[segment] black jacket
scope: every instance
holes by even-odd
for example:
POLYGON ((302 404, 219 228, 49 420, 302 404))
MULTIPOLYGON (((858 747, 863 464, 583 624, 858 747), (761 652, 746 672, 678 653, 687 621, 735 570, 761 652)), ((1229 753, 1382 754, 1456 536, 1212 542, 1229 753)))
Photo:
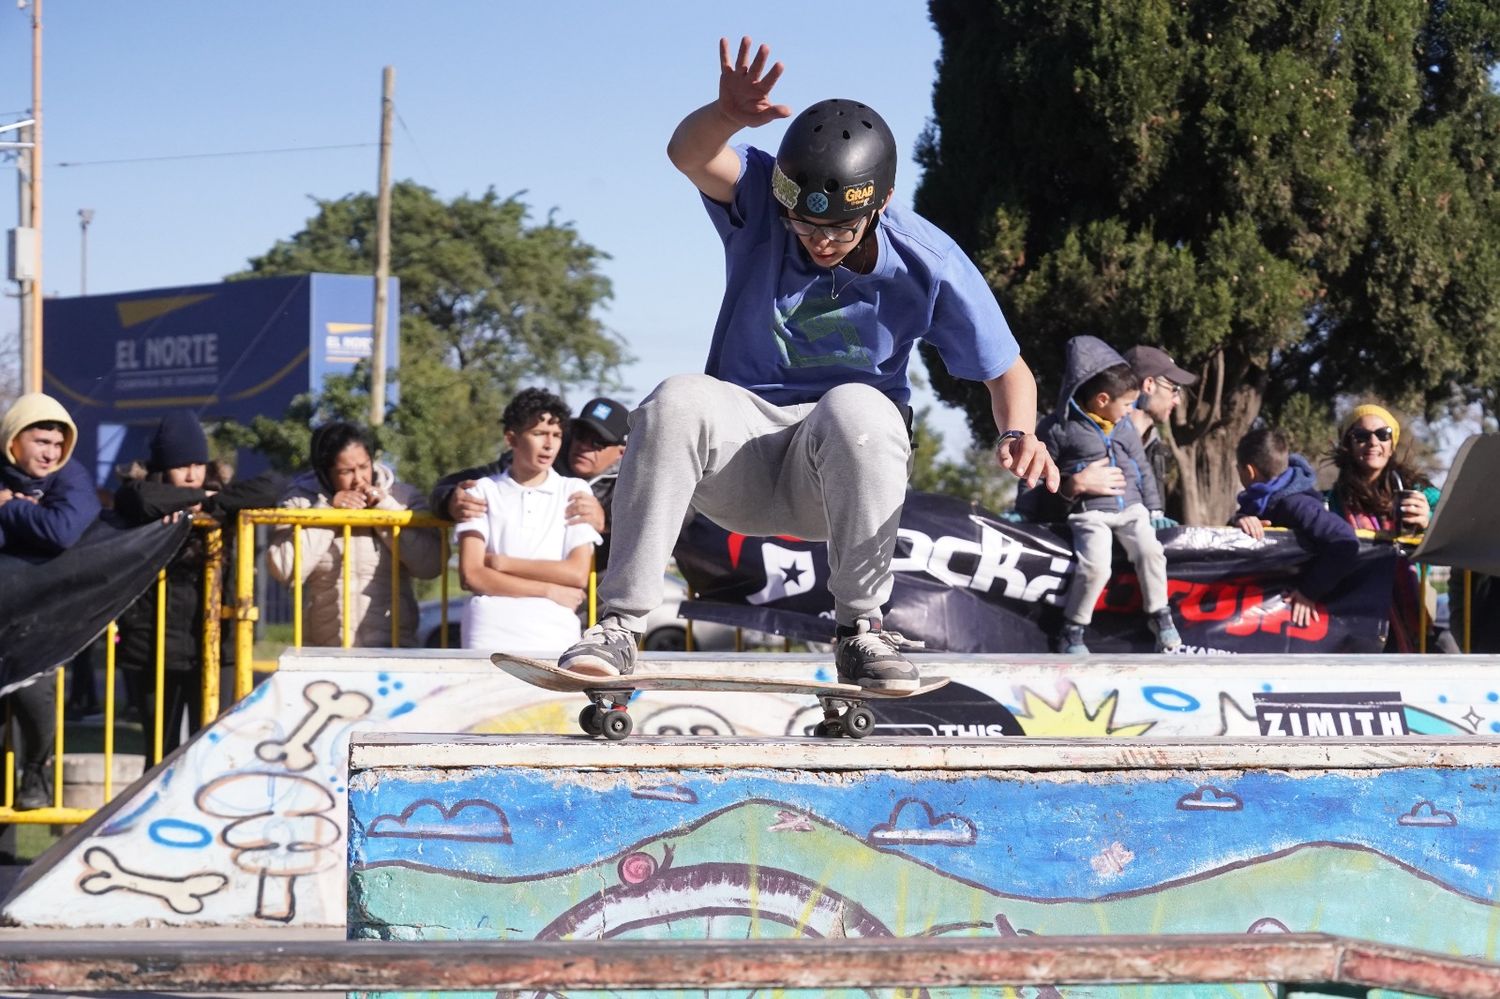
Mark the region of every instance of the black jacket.
MULTIPOLYGON (((204 512, 224 523, 241 509, 276 508, 285 480, 272 472, 249 479, 232 482, 210 497, 204 489, 191 489, 154 481, 137 480, 124 483, 115 494, 115 512, 122 522, 134 525, 145 524, 202 502, 204 512)), ((200 666, 204 608, 203 573, 206 555, 203 531, 190 531, 181 548, 165 568, 167 584, 165 669, 173 671, 195 670, 200 666)), ((157 586, 154 582, 119 618, 119 662, 123 668, 155 670, 157 607, 157 586)), ((230 632, 221 633, 221 663, 232 663, 230 632)), ((220 583, 225 587, 235 574, 226 556, 220 583)), ((226 555, 234 545, 225 544, 226 555)))

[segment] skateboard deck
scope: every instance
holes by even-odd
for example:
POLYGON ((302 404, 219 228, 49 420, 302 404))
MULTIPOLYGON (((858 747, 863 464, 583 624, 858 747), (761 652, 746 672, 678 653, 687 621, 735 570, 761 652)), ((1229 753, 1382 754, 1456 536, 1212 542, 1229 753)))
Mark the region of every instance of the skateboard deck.
POLYGON ((616 740, 626 738, 632 726, 626 711, 631 693, 638 690, 690 690, 762 692, 800 694, 818 697, 826 715, 818 734, 825 736, 847 735, 860 739, 873 728, 874 716, 862 705, 866 700, 906 698, 927 693, 948 684, 947 677, 924 677, 915 690, 878 690, 851 684, 810 679, 728 676, 700 673, 638 673, 621 677, 605 677, 572 672, 546 661, 504 653, 493 653, 490 661, 508 674, 534 686, 553 691, 586 694, 591 702, 580 715, 580 725, 586 733, 616 740))

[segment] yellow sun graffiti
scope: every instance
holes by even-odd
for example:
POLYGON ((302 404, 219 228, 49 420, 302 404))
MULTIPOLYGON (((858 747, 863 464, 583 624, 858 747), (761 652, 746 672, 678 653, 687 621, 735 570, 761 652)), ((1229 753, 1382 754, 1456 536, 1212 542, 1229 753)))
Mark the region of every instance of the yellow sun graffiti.
POLYGON ((471 727, 470 732, 486 734, 513 734, 524 733, 547 734, 569 734, 577 731, 576 710, 566 701, 550 701, 519 708, 485 720, 471 727))
POLYGON ((1154 725, 1154 721, 1111 727, 1119 691, 1112 691, 1091 714, 1074 684, 1069 684, 1067 692, 1059 703, 1054 705, 1045 698, 1029 689, 1023 689, 1024 713, 1016 715, 1027 735, 1035 737, 1050 736, 1078 737, 1095 736, 1112 736, 1131 737, 1143 734, 1154 725))

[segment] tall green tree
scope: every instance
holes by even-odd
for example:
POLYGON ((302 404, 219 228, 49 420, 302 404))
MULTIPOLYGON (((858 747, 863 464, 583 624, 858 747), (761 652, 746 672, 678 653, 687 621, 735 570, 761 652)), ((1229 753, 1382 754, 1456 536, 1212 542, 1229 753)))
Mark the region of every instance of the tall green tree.
MULTIPOLYGON (((381 444, 399 460, 401 478, 424 487, 446 472, 494 459, 502 442, 499 414, 517 389, 537 383, 562 391, 574 386, 600 390, 617 385, 618 369, 627 359, 622 342, 597 318, 598 307, 612 295, 610 282, 597 269, 607 255, 582 240, 572 225, 550 217, 534 224, 518 194, 501 199, 493 190, 444 202, 430 190, 409 181, 395 184, 392 191, 391 273, 400 279, 400 368, 390 376, 399 383, 399 401, 390 406, 381 444)), ((375 196, 363 193, 332 200, 316 199, 317 211, 304 230, 274 246, 229 280, 309 273, 374 273, 375 196)), ((299 400, 283 420, 262 418, 248 428, 230 428, 228 436, 243 446, 261 446, 283 463, 297 462, 305 451, 309 420, 337 417, 366 421, 368 408, 367 372, 332 382, 320 398, 299 400)))
MULTIPOLYGON (((972 253, 1000 297, 1051 406, 1066 338, 1087 331, 1118 346, 1157 343, 1202 376, 1171 428, 1187 520, 1220 523, 1233 504, 1233 443, 1257 418, 1307 412, 1307 401, 1330 416, 1339 393, 1367 392, 1397 403, 1431 405, 1462 392, 1483 398, 1500 380, 1500 101, 1491 82, 1500 43, 1500 6, 1489 0, 1139 0, 931 0, 930 10, 942 43, 932 122, 917 151, 925 170, 916 205, 972 253)), ((965 406, 977 436, 992 435, 984 392, 947 376, 933 352, 924 353, 939 396, 965 406)))

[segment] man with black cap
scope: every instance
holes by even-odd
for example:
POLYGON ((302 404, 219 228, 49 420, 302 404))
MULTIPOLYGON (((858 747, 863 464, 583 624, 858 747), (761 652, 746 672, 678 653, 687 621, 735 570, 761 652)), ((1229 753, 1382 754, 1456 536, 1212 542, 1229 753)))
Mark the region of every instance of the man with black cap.
MULTIPOLYGON (((1157 495, 1167 496, 1167 462, 1170 452, 1156 427, 1170 419, 1182 394, 1182 387, 1195 385, 1200 378, 1184 370, 1161 348, 1142 343, 1121 355, 1140 380, 1140 396, 1129 416, 1140 435, 1152 473, 1157 477, 1157 495)), ((1101 460, 1064 478, 1057 494, 1066 500, 1092 495, 1117 496, 1125 492, 1125 472, 1101 460)), ((1016 511, 1030 519, 1056 519, 1045 515, 1042 510, 1052 510, 1045 496, 1022 493, 1025 498, 1017 499, 1016 511)), ((1161 516, 1156 526, 1176 526, 1176 521, 1161 516)))
MULTIPOLYGON (((569 524, 588 523, 605 539, 596 550, 596 568, 602 572, 608 562, 612 500, 620 463, 626 449, 629 410, 624 404, 606 397, 596 397, 585 404, 571 423, 562 445, 566 458, 566 473, 589 482, 593 495, 579 493, 572 497, 566 511, 569 524)), ((471 468, 446 476, 435 485, 430 496, 430 506, 459 524, 485 513, 487 503, 470 491, 479 479, 499 474, 509 466, 509 452, 486 466, 471 468)))

